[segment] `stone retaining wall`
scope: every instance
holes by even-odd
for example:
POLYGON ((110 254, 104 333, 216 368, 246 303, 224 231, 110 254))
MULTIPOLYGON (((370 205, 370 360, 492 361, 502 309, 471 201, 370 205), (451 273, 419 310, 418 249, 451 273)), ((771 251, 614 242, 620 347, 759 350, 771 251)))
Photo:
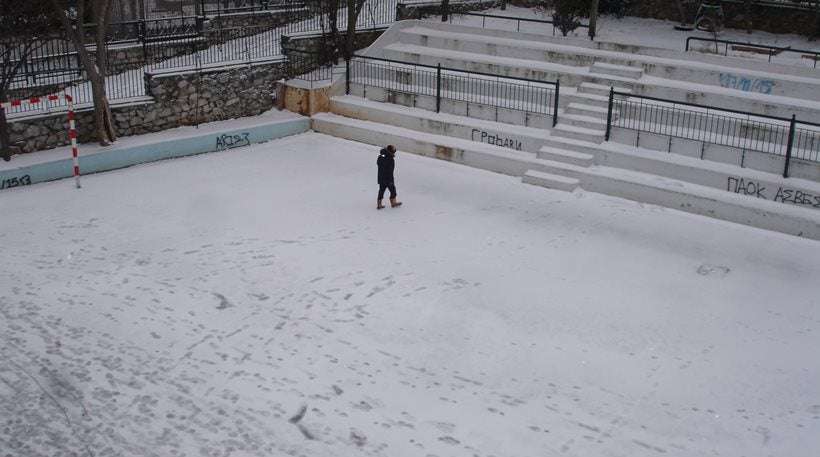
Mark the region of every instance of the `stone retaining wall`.
MULTIPOLYGON (((400 3, 397 5, 396 20, 419 19, 432 16, 436 16, 441 14, 441 9, 440 2, 428 2, 430 3, 408 4, 404 4, 400 3)), ((449 13, 453 14, 490 9, 501 5, 500 0, 486 0, 465 2, 463 3, 451 1, 449 8, 449 13)))
MULTIPOLYGON (((154 98, 153 102, 112 107, 113 119, 118 135, 125 136, 158 131, 186 125, 257 115, 272 108, 274 103, 275 82, 284 76, 284 64, 280 62, 203 71, 201 75, 196 73, 155 74, 149 75, 146 83, 148 94, 154 98)), ((68 144, 66 113, 57 114, 14 120, 9 123, 13 150, 24 153, 51 148, 68 144)), ((77 122, 80 143, 95 141, 93 111, 89 108, 77 112, 77 122)))

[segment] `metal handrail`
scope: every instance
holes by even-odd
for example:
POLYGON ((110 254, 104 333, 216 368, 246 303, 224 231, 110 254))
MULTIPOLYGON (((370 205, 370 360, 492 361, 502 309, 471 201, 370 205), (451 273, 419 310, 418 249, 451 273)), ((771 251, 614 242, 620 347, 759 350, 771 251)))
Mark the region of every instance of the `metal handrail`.
POLYGON ((439 68, 444 71, 457 72, 487 77, 491 77, 508 79, 533 83, 544 84, 555 86, 558 84, 554 81, 548 81, 531 79, 511 76, 488 73, 437 66, 396 60, 391 59, 354 54, 351 59, 362 59, 379 61, 417 67, 421 67, 435 70, 439 68))
POLYGON ((770 61, 774 51, 781 52, 788 52, 813 55, 814 57, 814 66, 816 69, 818 60, 820 60, 820 51, 799 49, 788 46, 776 46, 731 40, 727 40, 701 37, 691 36, 686 38, 685 45, 685 50, 686 52, 690 51, 690 46, 692 41, 698 41, 719 44, 726 44, 726 54, 728 54, 728 45, 740 45, 754 47, 769 50, 769 59, 770 61))
MULTIPOLYGON (((756 117, 786 122, 791 121, 791 118, 781 117, 754 113, 707 105, 703 105, 695 103, 679 101, 629 93, 614 90, 614 95, 632 98, 636 98, 672 104, 688 106, 696 108, 711 110, 756 117)), ((803 121, 799 121, 799 123, 816 127, 820 127, 820 123, 815 123, 803 121)))
MULTIPOLYGON (((477 16, 481 17, 498 19, 513 20, 520 22, 525 22, 538 23, 549 24, 555 26, 554 21, 543 19, 521 18, 513 16, 508 16, 488 14, 469 12, 460 12, 458 13, 451 13, 450 16, 466 15, 473 16, 477 16)), ((583 28, 589 28, 588 24, 578 22, 578 27, 583 28)))

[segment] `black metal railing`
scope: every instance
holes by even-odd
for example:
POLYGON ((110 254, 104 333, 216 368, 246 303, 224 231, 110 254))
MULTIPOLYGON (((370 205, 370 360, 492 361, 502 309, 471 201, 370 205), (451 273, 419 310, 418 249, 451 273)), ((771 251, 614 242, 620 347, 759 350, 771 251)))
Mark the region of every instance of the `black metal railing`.
POLYGON ((716 107, 623 93, 611 88, 609 98, 606 135, 606 141, 610 139, 613 127, 653 134, 696 141, 704 145, 711 144, 739 149, 742 155, 748 150, 785 157, 784 177, 788 177, 789 162, 793 158, 820 163, 820 124, 796 120, 795 116, 787 118, 764 115, 716 107))
POLYGON ((266 11, 271 11, 304 8, 311 2, 303 0, 201 0, 197 0, 201 3, 199 8, 202 13, 207 16, 266 11))
MULTIPOLYGON (((512 16, 508 16, 489 14, 470 12, 461 12, 448 15, 448 21, 452 24, 454 16, 464 16, 477 17, 481 18, 481 28, 487 28, 487 20, 496 20, 507 21, 516 23, 516 31, 521 33, 521 23, 530 24, 549 25, 552 29, 552 36, 556 35, 556 26, 553 20, 541 19, 523 18, 512 16)), ((589 24, 579 23, 577 28, 589 28, 589 24)))
POLYGON ((770 63, 773 57, 785 52, 799 54, 811 61, 814 68, 816 68, 820 59, 820 51, 814 50, 808 50, 793 48, 789 46, 785 47, 754 43, 692 36, 686 38, 685 49, 688 53, 692 47, 690 42, 696 41, 714 44, 715 48, 715 53, 720 53, 719 44, 725 45, 723 52, 724 56, 729 56, 729 50, 730 46, 738 47, 738 46, 757 50, 764 51, 770 63))
POLYGON ((367 87, 375 87, 398 93, 435 97, 436 112, 440 112, 442 100, 447 100, 488 106, 515 111, 521 111, 553 117, 553 126, 558 122, 558 105, 560 90, 560 82, 541 81, 442 67, 441 65, 433 66, 380 58, 356 55, 347 63, 346 78, 346 93, 350 93, 351 84, 362 85, 365 91, 367 87))
POLYGON ((345 70, 344 62, 340 57, 335 57, 331 54, 284 47, 283 52, 286 57, 286 78, 290 80, 297 80, 309 83, 312 88, 316 83, 332 81, 337 76, 343 74, 345 70))

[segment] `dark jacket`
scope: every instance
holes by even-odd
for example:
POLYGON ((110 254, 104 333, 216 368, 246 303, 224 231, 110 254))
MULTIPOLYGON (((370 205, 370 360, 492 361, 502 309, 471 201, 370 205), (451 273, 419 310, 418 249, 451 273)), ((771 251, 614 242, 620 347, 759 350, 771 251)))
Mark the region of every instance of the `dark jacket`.
POLYGON ((378 172, 378 184, 382 184, 386 185, 394 182, 394 177, 395 159, 386 149, 382 149, 377 160, 378 172))

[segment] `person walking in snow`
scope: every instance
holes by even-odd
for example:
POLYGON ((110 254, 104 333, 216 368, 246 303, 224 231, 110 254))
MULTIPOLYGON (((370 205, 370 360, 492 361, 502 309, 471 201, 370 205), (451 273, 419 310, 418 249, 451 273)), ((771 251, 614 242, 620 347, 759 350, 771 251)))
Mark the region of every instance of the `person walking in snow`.
POLYGON ((383 201, 385 190, 389 188, 390 194, 390 201, 391 207, 397 207, 403 204, 396 200, 397 196, 394 180, 395 159, 396 149, 394 145, 389 145, 385 148, 381 149, 380 154, 377 160, 378 172, 378 180, 379 188, 377 206, 379 210, 384 208, 383 201))

